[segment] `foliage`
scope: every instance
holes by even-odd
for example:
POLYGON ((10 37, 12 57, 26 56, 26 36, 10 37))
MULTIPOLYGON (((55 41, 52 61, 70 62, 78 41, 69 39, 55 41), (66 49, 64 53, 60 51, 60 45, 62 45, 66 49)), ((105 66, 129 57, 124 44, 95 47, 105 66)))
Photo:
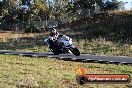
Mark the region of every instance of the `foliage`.
POLYGON ((32 21, 31 23, 29 23, 27 24, 25 29, 24 32, 27 33, 39 33, 40 31, 37 27, 32 21))
MULTIPOLYGON (((76 77, 77 73, 76 70, 79 66, 83 66, 86 68, 87 72, 87 74, 128 74, 132 75, 132 66, 122 65, 105 64, 89 63, 76 62, 66 61, 56 59, 48 58, 41 58, 16 56, 12 55, 0 55, 0 70, 1 68, 0 77, 0 84, 2 88, 68 88, 82 88, 82 85, 78 85, 76 81, 76 77)), ((131 82, 130 84, 98 84, 89 84, 83 85, 83 88, 103 88, 104 86, 108 88, 127 88, 127 86, 131 86, 131 82)))
POLYGON ((114 0, 110 1, 112 2, 108 1, 105 3, 107 5, 103 8, 105 9, 110 10, 117 10, 119 7, 119 2, 116 0, 114 0))
MULTIPOLYGON (((49 20, 55 20, 59 26, 65 23, 75 21, 78 19, 83 18, 89 16, 91 17, 95 15, 95 8, 98 4, 100 6, 100 10, 105 11, 109 10, 113 10, 118 9, 119 5, 119 2, 116 0, 112 0, 111 2, 108 0, 31 0, 33 1, 27 0, 4 0, 2 6, 3 4, 2 12, 3 10, 3 15, 1 19, 0 18, 0 22, 2 25, 7 24, 14 25, 12 24, 28 22, 27 23, 25 26, 29 24, 34 21, 43 21, 47 22, 49 20)), ((34 24, 33 22, 32 24, 34 24)), ((29 25, 28 27, 30 27, 29 25)), ((46 26, 45 28, 47 28, 46 26)))
POLYGON ((50 14, 50 11, 46 2, 39 0, 35 1, 35 5, 34 3, 31 3, 27 2, 27 3, 23 0, 24 1, 18 0, 7 0, 3 1, 4 4, 3 5, 4 7, 2 11, 3 11, 3 16, 1 22, 3 24, 8 23, 6 24, 11 24, 19 22, 33 22, 31 21, 35 20, 40 17, 41 20, 44 20, 48 18, 50 14))

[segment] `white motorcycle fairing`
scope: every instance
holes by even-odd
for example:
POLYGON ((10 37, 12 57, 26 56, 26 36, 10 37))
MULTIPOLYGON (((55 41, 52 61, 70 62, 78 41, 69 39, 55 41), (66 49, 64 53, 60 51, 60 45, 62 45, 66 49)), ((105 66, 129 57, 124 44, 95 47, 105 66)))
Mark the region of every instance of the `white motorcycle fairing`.
MULTIPOLYGON (((58 54, 62 52, 64 53, 65 52, 73 53, 74 55, 79 56, 80 54, 80 52, 77 48, 73 43, 71 38, 65 35, 59 35, 56 41, 57 41, 57 45, 59 43, 58 47, 59 46, 63 47, 61 49, 56 46, 55 47, 54 49, 50 49, 54 54, 56 54, 54 53, 58 54)), ((50 46, 48 42, 49 38, 50 39, 52 38, 48 37, 44 39, 44 42, 48 44, 50 46)))
POLYGON ((65 47, 70 48, 75 48, 76 47, 73 43, 71 38, 65 35, 64 34, 61 38, 60 36, 58 40, 56 40, 60 43, 63 43, 65 47))

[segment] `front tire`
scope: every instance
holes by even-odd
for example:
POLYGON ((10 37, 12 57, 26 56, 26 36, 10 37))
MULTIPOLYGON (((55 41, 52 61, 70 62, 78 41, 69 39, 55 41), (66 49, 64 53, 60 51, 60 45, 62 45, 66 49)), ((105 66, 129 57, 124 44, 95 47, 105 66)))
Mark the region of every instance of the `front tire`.
POLYGON ((55 53, 53 54, 55 55, 59 55, 59 51, 56 49, 55 48, 53 49, 50 47, 49 47, 51 52, 55 53))
POLYGON ((78 56, 80 56, 80 52, 76 47, 69 50, 75 55, 78 56))
POLYGON ((57 50, 53 50, 54 55, 59 55, 59 51, 57 50))

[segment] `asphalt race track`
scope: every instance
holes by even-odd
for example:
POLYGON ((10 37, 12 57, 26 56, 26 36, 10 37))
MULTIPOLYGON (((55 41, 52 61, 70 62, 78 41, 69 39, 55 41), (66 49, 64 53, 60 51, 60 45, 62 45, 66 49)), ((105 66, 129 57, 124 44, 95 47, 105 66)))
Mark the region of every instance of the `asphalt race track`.
POLYGON ((54 55, 53 53, 49 52, 45 52, 41 53, 37 52, 22 52, 8 51, 0 50, 0 54, 4 54, 15 55, 25 56, 34 57, 49 57, 56 58, 64 60, 73 61, 88 62, 92 62, 96 63, 94 62, 101 63, 105 63, 112 64, 110 63, 117 64, 123 64, 132 65, 132 59, 131 57, 119 56, 103 56, 95 55, 81 54, 80 56, 76 56, 71 54, 66 54, 54 55))

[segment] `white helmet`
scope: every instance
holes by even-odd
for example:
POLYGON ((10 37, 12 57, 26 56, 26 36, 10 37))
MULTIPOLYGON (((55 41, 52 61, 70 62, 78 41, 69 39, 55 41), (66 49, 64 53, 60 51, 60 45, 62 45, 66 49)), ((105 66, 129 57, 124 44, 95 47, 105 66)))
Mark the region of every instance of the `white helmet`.
POLYGON ((52 28, 51 31, 52 33, 56 33, 57 32, 55 28, 52 28))

